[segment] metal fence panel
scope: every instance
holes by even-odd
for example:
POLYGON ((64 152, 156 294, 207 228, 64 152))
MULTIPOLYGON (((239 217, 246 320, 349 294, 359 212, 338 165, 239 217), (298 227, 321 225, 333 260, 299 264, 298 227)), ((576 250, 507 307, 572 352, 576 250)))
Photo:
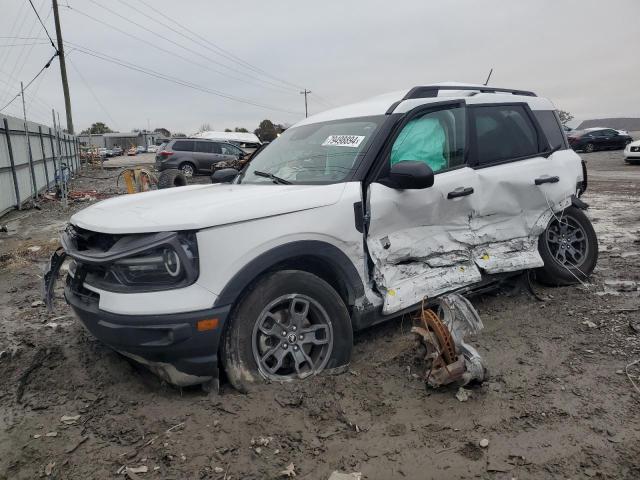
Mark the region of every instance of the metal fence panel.
POLYGON ((28 139, 25 134, 24 121, 18 118, 9 116, 0 116, 0 216, 14 208, 20 208, 23 203, 34 196, 34 192, 40 193, 55 184, 56 173, 60 166, 60 162, 65 163, 72 172, 76 172, 81 165, 76 146, 76 137, 54 130, 47 126, 27 121, 28 139))

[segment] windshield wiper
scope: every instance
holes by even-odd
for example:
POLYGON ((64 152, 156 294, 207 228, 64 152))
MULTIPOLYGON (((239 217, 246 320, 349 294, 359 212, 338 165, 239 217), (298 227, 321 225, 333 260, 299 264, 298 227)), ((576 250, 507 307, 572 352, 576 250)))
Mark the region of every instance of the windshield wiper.
POLYGON ((267 178, 271 179, 274 183, 281 184, 291 184, 293 183, 289 181, 274 175, 275 174, 255 170, 252 173, 258 176, 267 178))

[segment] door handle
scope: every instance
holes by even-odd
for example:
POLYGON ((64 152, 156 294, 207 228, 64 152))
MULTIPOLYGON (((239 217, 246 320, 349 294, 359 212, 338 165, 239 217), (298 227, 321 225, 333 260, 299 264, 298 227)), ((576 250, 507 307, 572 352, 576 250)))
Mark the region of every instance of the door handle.
POLYGON ((543 176, 545 177, 536 178, 534 182, 536 186, 537 185, 541 185, 547 183, 558 183, 560 179, 559 178, 558 176, 543 176))
POLYGON ((467 187, 465 188, 460 188, 455 190, 448 193, 447 198, 447 199, 451 199, 466 196, 474 193, 474 189, 471 187, 467 187))

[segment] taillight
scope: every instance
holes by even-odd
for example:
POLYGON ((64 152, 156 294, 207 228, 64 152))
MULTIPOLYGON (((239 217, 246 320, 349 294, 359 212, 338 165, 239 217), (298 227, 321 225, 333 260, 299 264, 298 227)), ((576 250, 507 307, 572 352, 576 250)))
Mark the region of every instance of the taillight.
POLYGON ((162 150, 164 151, 159 152, 159 155, 164 156, 169 156, 173 154, 175 152, 167 150, 162 150))

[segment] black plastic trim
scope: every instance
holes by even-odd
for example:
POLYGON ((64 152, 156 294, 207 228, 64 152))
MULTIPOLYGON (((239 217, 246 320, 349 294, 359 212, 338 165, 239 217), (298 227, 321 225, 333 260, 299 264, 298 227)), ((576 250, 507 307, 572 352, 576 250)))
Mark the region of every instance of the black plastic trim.
POLYGON ((477 91, 481 93, 508 93, 516 95, 536 97, 537 95, 533 92, 524 90, 520 90, 482 86, 466 86, 445 85, 441 86, 418 86, 414 87, 404 96, 402 100, 421 98, 428 98, 437 97, 439 92, 443 90, 454 91, 477 91))
POLYGON ((325 242, 314 240, 303 240, 280 245, 262 254, 248 263, 236 273, 223 289, 213 306, 234 304, 249 285, 255 281, 260 275, 267 272, 283 262, 294 260, 298 257, 314 257, 319 259, 334 272, 338 274, 339 278, 343 281, 347 291, 348 301, 351 306, 355 303, 355 299, 364 296, 365 292, 361 277, 353 263, 345 253, 337 247, 325 242))

